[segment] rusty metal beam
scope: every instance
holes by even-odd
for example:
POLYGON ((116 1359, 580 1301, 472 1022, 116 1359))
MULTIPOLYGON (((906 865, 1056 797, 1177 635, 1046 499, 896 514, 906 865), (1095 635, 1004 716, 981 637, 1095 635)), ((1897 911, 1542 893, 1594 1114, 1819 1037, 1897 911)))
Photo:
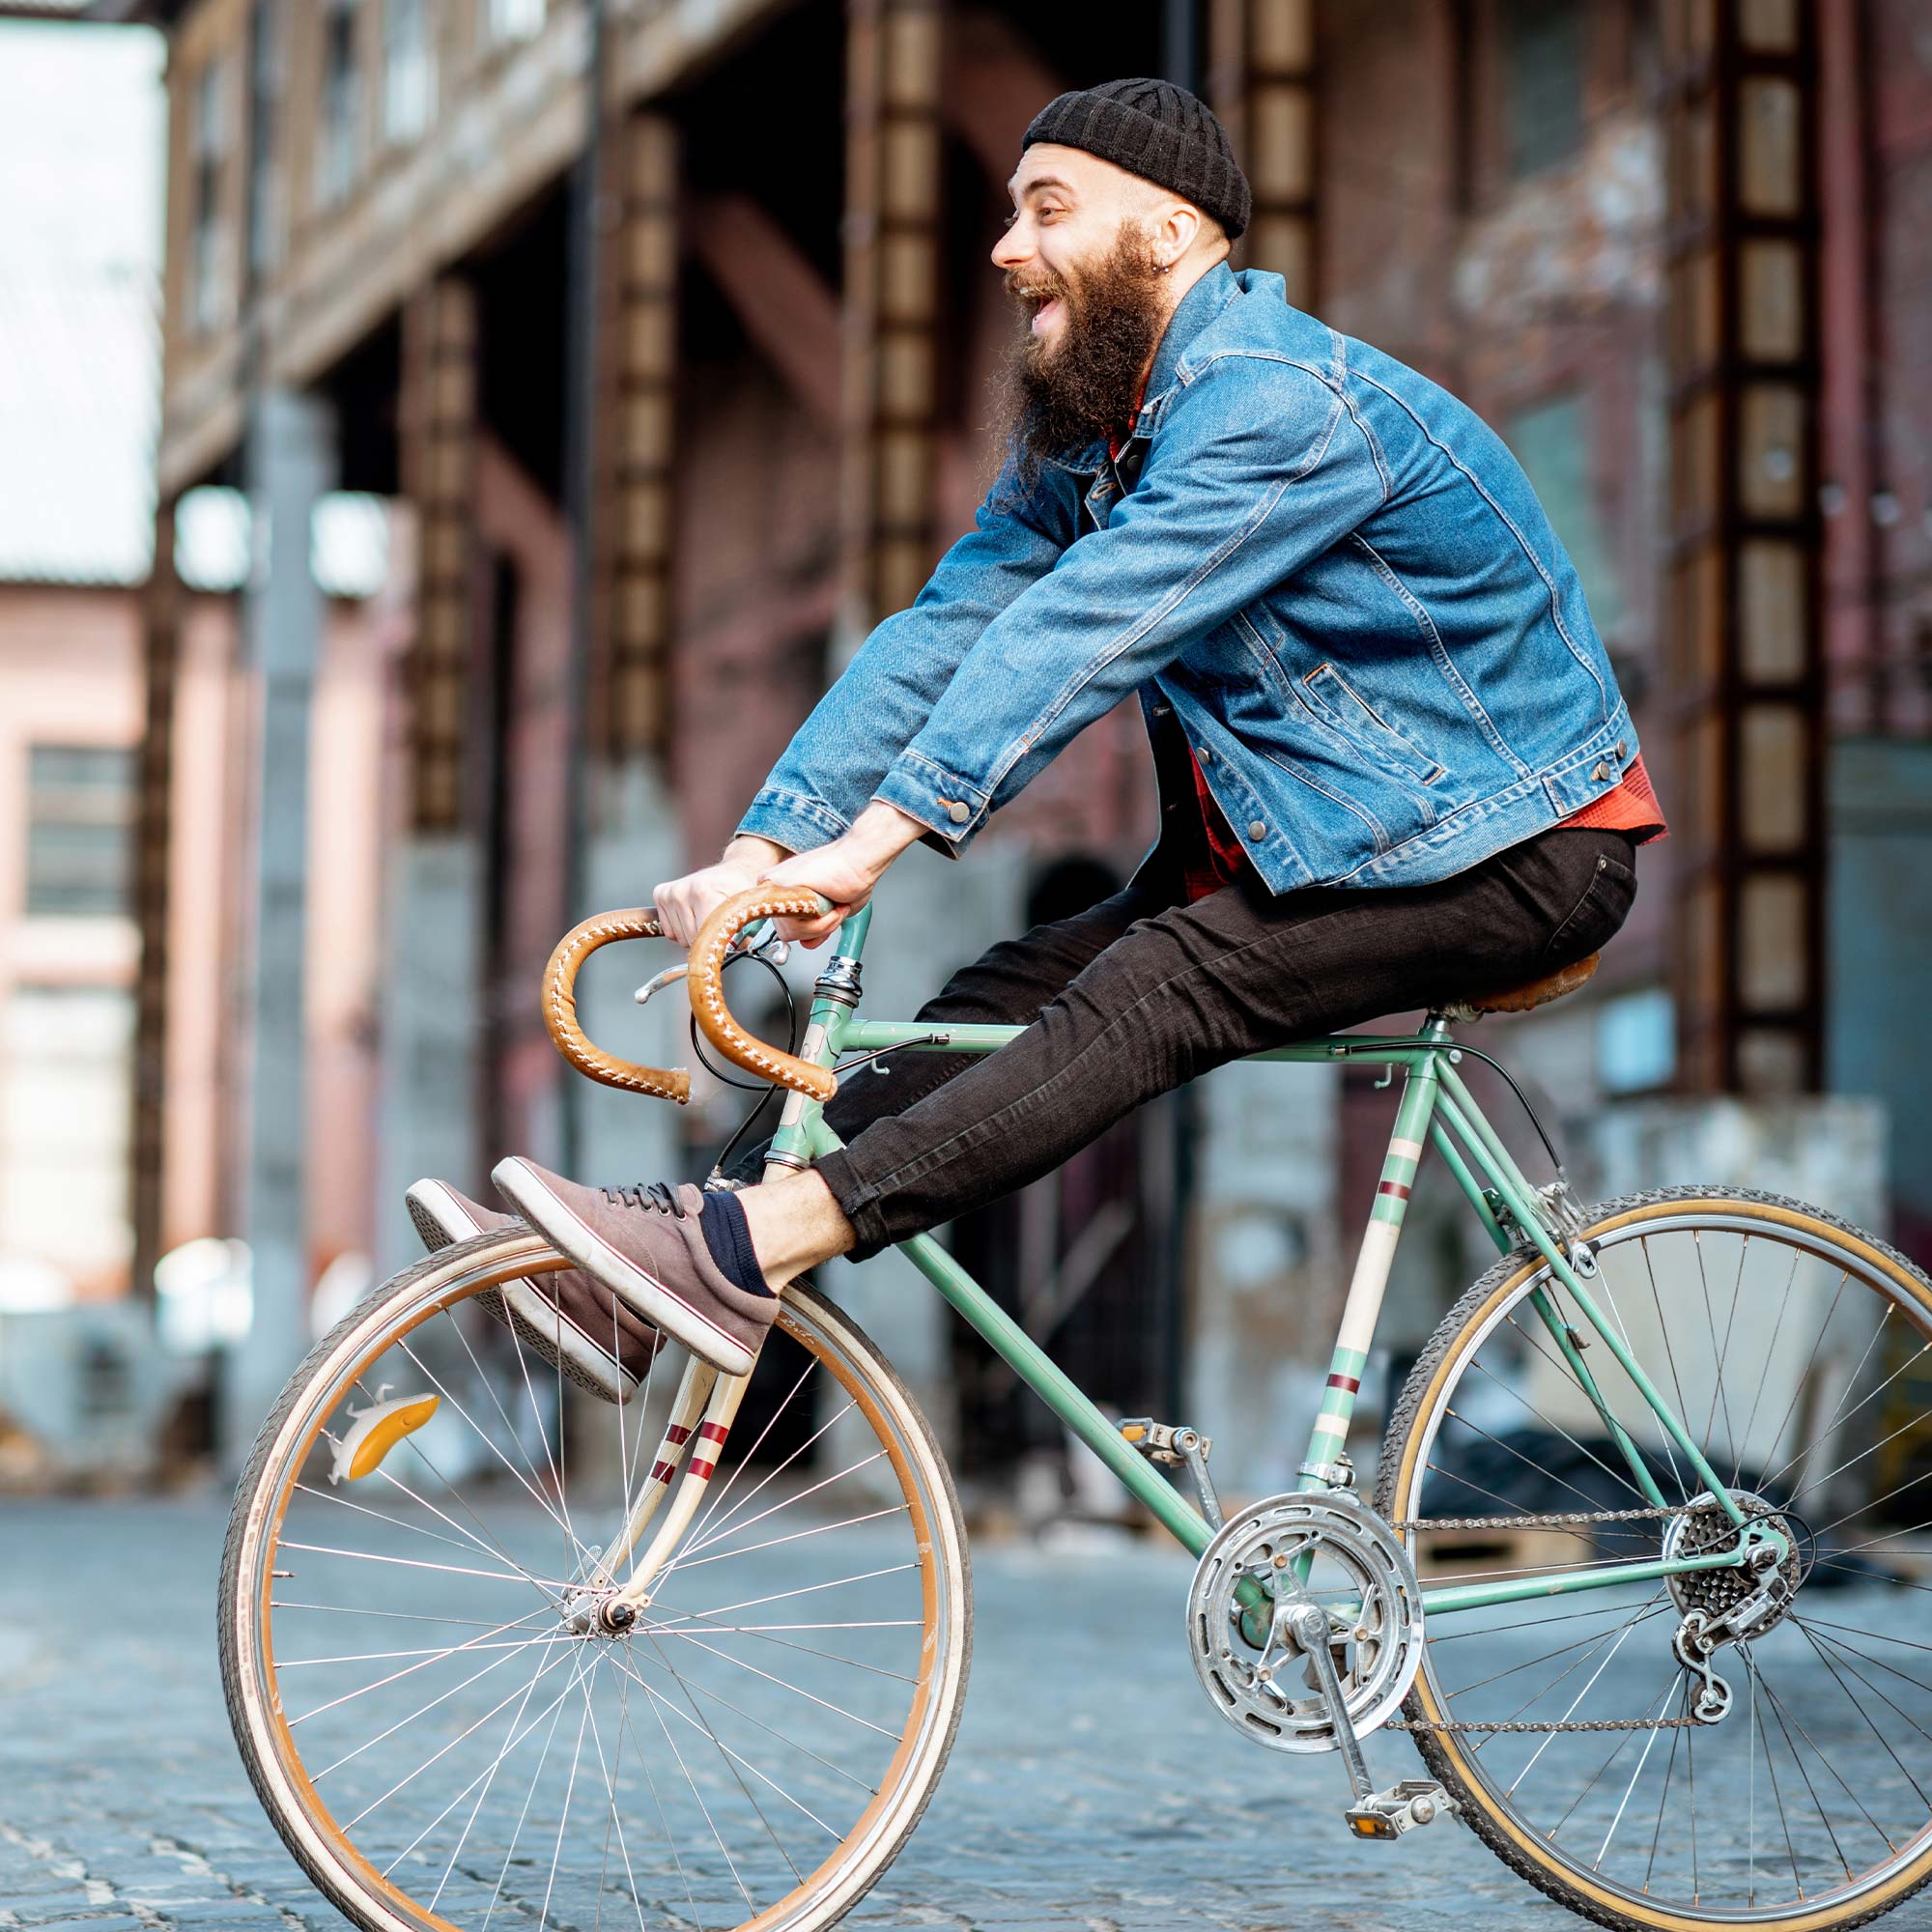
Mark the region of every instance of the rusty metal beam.
POLYGON ((941 23, 936 0, 848 0, 847 158, 843 410, 841 628, 853 641, 880 616, 912 603, 934 561, 934 370, 942 186, 940 124, 941 23))
POLYGON ((1820 398, 1818 108, 1815 0, 1669 0, 1662 14, 1669 71, 1667 95, 1667 342, 1671 448, 1671 582, 1665 645, 1678 748, 1673 814, 1682 917, 1674 922, 1681 1083, 1690 1091, 1795 1092, 1821 1084, 1823 1048, 1824 694, 1820 585, 1822 540, 1817 503, 1820 398))
POLYGON ((416 625, 408 666, 412 714, 412 822, 417 830, 451 830, 464 820, 465 742, 469 733, 469 678, 479 567, 475 535, 476 448, 479 430, 479 307, 474 288, 461 276, 444 273, 430 282, 408 302, 403 313, 402 488, 414 512, 416 531, 416 625))
POLYGON ((1208 94, 1227 128, 1253 190, 1253 213, 1247 233, 1236 245, 1235 264, 1282 274, 1289 302, 1306 308, 1315 300, 1317 265, 1317 157, 1316 22, 1314 0, 1209 0, 1208 94))

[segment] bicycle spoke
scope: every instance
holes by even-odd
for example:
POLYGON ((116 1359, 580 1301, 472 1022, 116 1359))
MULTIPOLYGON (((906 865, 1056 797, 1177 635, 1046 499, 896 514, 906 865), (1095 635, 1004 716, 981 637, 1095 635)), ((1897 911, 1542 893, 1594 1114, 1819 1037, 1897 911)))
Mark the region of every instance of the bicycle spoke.
MULTIPOLYGON (((484 1640, 473 1638, 430 1653, 423 1661, 345 1693, 288 1719, 292 1729, 317 1716, 395 1683, 427 1666, 429 1662, 456 1655, 473 1653, 484 1640)), ((525 1617, 497 1626, 488 1634, 498 1635, 521 1627, 538 1612, 532 1612, 525 1617)), ((532 1642, 542 1641, 553 1634, 548 1631, 536 1633, 510 1647, 523 1649, 532 1642)))
MULTIPOLYGON (((794 1693, 823 1708, 890 1739, 896 1735, 891 1730, 784 1680, 774 1676, 742 1660, 704 1642, 693 1632, 673 1632, 667 1634, 686 1636, 696 1647, 794 1693)), ((646 1634, 653 1638, 665 1634, 651 1629, 646 1634)))
MULTIPOLYGON (((722 1535, 730 1518, 751 1501, 799 1458, 809 1450, 857 1405, 849 1400, 844 1407, 829 1418, 803 1443, 769 1472, 701 1539, 695 1529, 686 1547, 687 1550, 693 1550, 722 1535)), ((741 1458, 731 1473, 733 1478, 747 1463, 741 1458)), ((717 1503, 723 1504, 724 1496, 722 1491, 717 1503)), ((732 1478, 728 1478, 725 1487, 728 1491, 732 1478)), ((708 1510, 704 1521, 711 1520, 708 1510)))
POLYGON ((715 1562, 744 1555, 888 1517, 906 1513, 908 1506, 901 1503, 767 1540, 759 1543, 668 1566, 667 1575, 671 1568, 695 1569, 715 1562))
POLYGON ((595 1713, 587 1690, 583 1692, 586 1716, 601 1773, 604 1778, 610 1822, 607 1826, 604 1867, 600 1872, 598 1891, 599 1903, 598 1922, 601 1926, 602 1898, 605 1888, 611 1833, 614 1830, 640 1932, 646 1932, 642 1905, 623 1831, 615 1785, 609 1764, 605 1757, 601 1733, 596 1721, 595 1713))
MULTIPOLYGON (((775 1504, 737 1524, 736 1528, 741 1531, 786 1508, 793 1507, 840 1480, 877 1463, 885 1453, 878 1451, 810 1486, 796 1495, 775 1504)), ((722 1523, 717 1530, 701 1540, 688 1543, 674 1555, 665 1574, 690 1561, 696 1552, 712 1547, 725 1534, 726 1525, 722 1523)))

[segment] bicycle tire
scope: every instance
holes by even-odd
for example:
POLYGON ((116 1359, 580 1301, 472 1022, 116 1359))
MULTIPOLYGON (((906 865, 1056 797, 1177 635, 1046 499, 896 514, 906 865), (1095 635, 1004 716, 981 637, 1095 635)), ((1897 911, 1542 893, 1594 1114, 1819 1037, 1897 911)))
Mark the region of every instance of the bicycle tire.
MULTIPOLYGON (((219 1660, 232 1728, 255 1791, 292 1856, 326 1897, 364 1932, 424 1932, 451 1925, 376 1871, 329 1816, 292 1744, 266 1631, 274 1536, 319 1430, 341 1392, 400 1335, 441 1310, 514 1278, 567 1264, 529 1231, 511 1227, 442 1249, 373 1290, 315 1347, 291 1378, 257 1438, 241 1477, 224 1548, 218 1598, 219 1660)), ((743 1922, 758 1932, 819 1932, 847 1914, 895 1859, 930 1801, 957 1730, 969 1672, 973 1629, 971 1578, 964 1528, 950 1471, 911 1390, 859 1325, 810 1287, 796 1284, 786 1292, 779 1323, 844 1382, 908 1494, 918 1493, 914 1531, 927 1539, 928 1618, 921 1641, 930 1668, 893 1761, 896 1776, 805 1883, 743 1922)))
MULTIPOLYGON (((1535 1832, 1492 1789, 1500 1772, 1485 1773, 1465 1734, 1420 1727, 1409 1732, 1425 1763, 1460 1806, 1462 1817, 1495 1856, 1545 1893, 1589 1920, 1624 1932, 1698 1932, 1709 1925, 1747 1923, 1783 1932, 1843 1932, 1881 1917, 1932 1882, 1932 1817, 1889 1866, 1835 1902, 1824 1897, 1793 1909, 1720 1912, 1646 1900, 1602 1879, 1535 1832)), ((1377 1509, 1393 1522, 1415 1517, 1434 1435, 1483 1339, 1548 1273, 1540 1252, 1523 1242, 1491 1267, 1449 1310, 1412 1368, 1388 1420, 1376 1491, 1377 1509)), ((1752 1223, 1833 1251, 1889 1285, 1923 1335, 1932 1336, 1932 1281, 1900 1252, 1836 1216, 1802 1202, 1755 1190, 1691 1185, 1636 1193, 1584 1209, 1581 1240, 1633 1239, 1640 1230, 1693 1229, 1701 1217, 1729 1235, 1752 1223)), ((1412 1723, 1441 1724, 1452 1712, 1428 1652, 1425 1634, 1425 1661, 1404 1711, 1412 1723)))

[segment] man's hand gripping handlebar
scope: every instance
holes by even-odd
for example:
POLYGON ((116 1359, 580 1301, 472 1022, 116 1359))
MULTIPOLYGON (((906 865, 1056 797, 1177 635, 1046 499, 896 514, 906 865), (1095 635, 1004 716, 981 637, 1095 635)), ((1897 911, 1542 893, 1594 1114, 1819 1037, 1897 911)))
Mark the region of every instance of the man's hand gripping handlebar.
MULTIPOLYGON (((694 1016, 700 1030, 721 1054, 751 1073, 822 1102, 837 1092, 836 1075, 754 1038, 739 1025, 724 1003, 721 971, 740 933, 752 924, 772 917, 814 917, 830 910, 831 901, 815 892, 760 885, 718 904, 698 929, 683 972, 694 1016)), ((639 907, 600 914, 577 926, 558 943, 543 975, 542 1005, 545 1026, 561 1056, 586 1076, 618 1089, 687 1103, 691 1094, 688 1069, 662 1069, 609 1054, 590 1040, 578 1023, 574 987, 578 970, 593 952, 614 941, 664 936, 654 908, 639 907)))

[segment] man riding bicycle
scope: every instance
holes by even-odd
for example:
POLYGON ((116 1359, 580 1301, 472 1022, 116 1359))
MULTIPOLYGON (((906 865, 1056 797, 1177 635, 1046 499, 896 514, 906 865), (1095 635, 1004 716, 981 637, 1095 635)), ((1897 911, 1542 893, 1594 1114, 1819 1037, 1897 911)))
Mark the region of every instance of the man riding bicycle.
MULTIPOLYGON (((1546 974, 1596 951, 1621 926, 1634 892, 1634 846, 1663 829, 1628 712, 1571 563, 1512 455, 1472 412, 1419 374, 1287 304, 1279 276, 1226 266, 1249 214, 1250 191, 1215 115, 1184 89, 1138 78, 1062 95, 1034 119, 1009 186, 1014 212, 991 257, 1030 319, 1011 377, 1009 457, 975 519, 912 606, 882 622, 804 724, 754 798, 720 862, 654 890, 665 933, 688 947, 713 907, 760 882, 823 894, 828 914, 779 922, 781 935, 820 946, 916 840, 954 857, 1079 732, 1133 692, 1151 735, 1161 835, 1123 891, 1085 912, 996 945, 952 980, 918 1018, 1026 1027, 995 1055, 914 1055, 828 1102, 826 1120, 847 1144, 805 1171, 738 1190, 582 1186, 514 1156, 495 1170, 503 1197, 581 1269, 506 1289, 500 1313, 599 1392, 620 1400, 666 1332, 727 1372, 748 1369, 786 1282, 838 1253, 859 1260, 1045 1175, 1132 1108, 1219 1065, 1303 1037, 1546 974), (602 1283, 634 1318, 612 1341, 602 1283)), ((507 1219, 431 1180, 411 1191, 416 1222, 434 1244, 507 1219)))

